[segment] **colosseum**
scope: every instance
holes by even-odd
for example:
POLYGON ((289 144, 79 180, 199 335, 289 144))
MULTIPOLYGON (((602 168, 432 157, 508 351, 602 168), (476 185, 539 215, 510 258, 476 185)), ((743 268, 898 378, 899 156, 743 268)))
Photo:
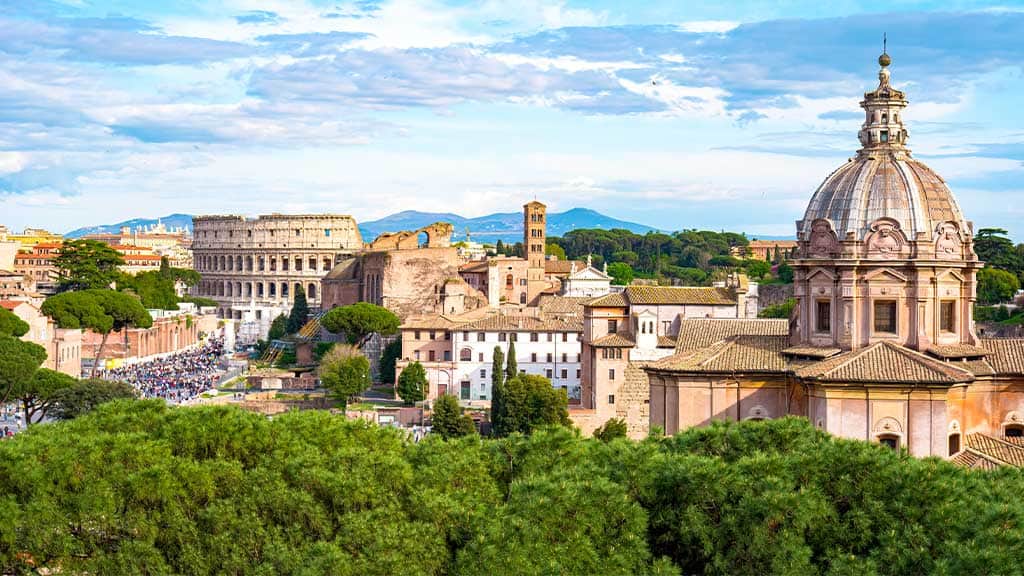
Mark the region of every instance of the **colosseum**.
POLYGON ((301 285, 312 309, 320 306, 320 279, 332 269, 339 258, 358 251, 364 246, 355 219, 346 215, 289 215, 273 214, 250 218, 234 215, 194 216, 193 221, 193 252, 195 268, 203 279, 193 290, 194 295, 215 300, 218 304, 218 317, 255 321, 264 333, 270 321, 280 313, 287 313, 297 290, 301 285))

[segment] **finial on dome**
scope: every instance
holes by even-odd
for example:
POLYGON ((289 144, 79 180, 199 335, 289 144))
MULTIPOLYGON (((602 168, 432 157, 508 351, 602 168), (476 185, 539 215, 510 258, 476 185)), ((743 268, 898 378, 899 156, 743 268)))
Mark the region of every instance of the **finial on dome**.
POLYGON ((883 33, 883 53, 879 56, 878 61, 881 67, 888 67, 891 63, 891 59, 887 52, 887 37, 886 33, 883 33))

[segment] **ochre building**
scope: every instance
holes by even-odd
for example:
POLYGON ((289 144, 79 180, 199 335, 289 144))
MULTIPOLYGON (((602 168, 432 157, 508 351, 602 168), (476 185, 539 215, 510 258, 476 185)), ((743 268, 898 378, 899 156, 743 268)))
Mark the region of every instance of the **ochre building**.
POLYGON ((977 272, 983 265, 972 248, 973 228, 942 178, 911 155, 903 113, 908 103, 904 93, 890 85, 889 55, 881 55, 878 87, 863 96, 865 119, 858 136, 862 147, 855 156, 828 176, 813 195, 802 220, 797 222, 797 249, 793 260, 796 307, 790 320, 694 320, 679 328, 676 354, 648 363, 650 424, 671 432, 717 420, 765 419, 791 414, 807 417, 814 425, 835 435, 908 448, 913 456, 956 456, 968 449, 964 434, 1001 438, 1024 436, 1024 340, 978 339, 972 318, 977 272))

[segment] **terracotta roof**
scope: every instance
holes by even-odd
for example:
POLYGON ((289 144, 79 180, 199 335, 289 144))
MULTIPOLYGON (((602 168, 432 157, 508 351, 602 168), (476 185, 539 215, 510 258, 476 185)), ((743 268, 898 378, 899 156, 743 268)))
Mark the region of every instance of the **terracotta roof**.
POLYGON ((57 254, 35 253, 18 253, 14 256, 16 260, 41 259, 49 260, 55 258, 57 254))
POLYGON ((859 350, 832 357, 795 370, 796 377, 827 382, 903 383, 912 384, 923 383, 942 384, 952 384, 969 382, 975 380, 973 374, 950 363, 940 361, 915 351, 887 341, 881 341, 859 350))
POLYGON ((691 318, 680 320, 680 326, 676 339, 677 343, 676 347, 677 351, 691 350, 705 347, 732 336, 742 335, 781 336, 789 335, 789 321, 785 319, 739 319, 717 318, 691 318))
MULTIPOLYGON (((999 438, 979 433, 965 435, 964 442, 964 450, 960 453, 967 452, 986 460, 1002 465, 1009 465, 1017 467, 1024 467, 1024 446, 1017 442, 1011 442, 1015 439, 999 438)), ((970 463, 970 467, 984 467, 988 469, 988 465, 980 466, 975 465, 977 459, 970 463)), ((970 457, 962 459, 966 460, 970 457)))
POLYGON ((953 365, 966 369, 976 376, 991 376, 997 374, 989 362, 983 358, 980 359, 977 359, 961 361, 951 361, 953 365))
POLYGON ((624 293, 611 293, 604 296, 599 297, 589 301, 585 305, 589 307, 623 307, 627 306, 627 302, 624 293))
POLYGON ((1000 467, 1001 463, 984 455, 969 449, 966 449, 951 457, 950 462, 958 466, 965 468, 989 470, 994 470, 1000 467))
POLYGON ((982 343, 983 347, 990 352, 986 359, 998 375, 1024 375, 1024 339, 983 339, 982 343))
POLYGON ((471 273, 486 272, 488 267, 488 260, 480 260, 478 261, 472 261, 464 264, 459 267, 459 272, 467 272, 471 273))
POLYGON ((669 336, 659 336, 657 340, 657 348, 676 348, 676 340, 669 336))
POLYGON ((443 316, 437 315, 430 315, 408 318, 400 327, 400 329, 407 330, 424 329, 447 330, 453 329, 459 325, 459 323, 443 316))
POLYGON ((831 357, 841 353, 841 349, 837 348, 805 346, 796 346, 783 349, 782 354, 789 356, 804 357, 822 359, 831 357))
POLYGON ((488 317, 461 325, 459 329, 469 331, 496 332, 582 332, 582 324, 581 320, 544 319, 528 316, 519 316, 499 314, 488 317))
POLYGON ((648 364, 651 369, 680 372, 723 373, 743 372, 748 373, 783 373, 787 371, 786 360, 781 353, 788 343, 788 336, 762 336, 736 335, 701 349, 684 351, 648 364))
POLYGON ((792 240, 753 240, 748 243, 748 246, 752 248, 767 247, 776 247, 774 246, 794 248, 797 247, 798 243, 792 240))
POLYGON ((609 334, 590 342, 591 347, 603 347, 616 348, 621 347, 630 348, 635 346, 635 341, 630 338, 626 335, 620 334, 609 334))
POLYGON ((2 300, 0 303, 0 307, 1 307, 9 311, 12 311, 19 306, 25 302, 6 300, 2 300))
POLYGON ((927 350, 928 353, 939 358, 947 359, 956 358, 978 358, 986 356, 989 352, 985 349, 980 347, 967 344, 957 344, 955 345, 934 345, 927 350))
POLYGON ((674 287, 652 286, 631 286, 625 288, 626 296, 630 304, 663 305, 735 305, 737 301, 733 292, 726 288, 704 287, 674 287))
POLYGON ((539 301, 538 306, 542 313, 563 315, 566 314, 573 314, 582 316, 583 304, 592 299, 588 297, 573 297, 549 295, 543 295, 539 301))
POLYGON ((545 260, 545 273, 555 275, 562 274, 567 275, 571 273, 574 265, 576 270, 584 269, 586 266, 584 262, 573 260, 545 260))

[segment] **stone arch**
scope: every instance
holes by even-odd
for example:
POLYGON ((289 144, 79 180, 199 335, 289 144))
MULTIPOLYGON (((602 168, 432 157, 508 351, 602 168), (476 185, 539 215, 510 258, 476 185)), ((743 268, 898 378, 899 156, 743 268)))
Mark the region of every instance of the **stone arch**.
POLYGON ((1016 411, 1009 411, 1006 415, 1002 424, 1003 430, 1003 435, 1009 437, 1019 437, 1024 436, 1024 418, 1016 411))

